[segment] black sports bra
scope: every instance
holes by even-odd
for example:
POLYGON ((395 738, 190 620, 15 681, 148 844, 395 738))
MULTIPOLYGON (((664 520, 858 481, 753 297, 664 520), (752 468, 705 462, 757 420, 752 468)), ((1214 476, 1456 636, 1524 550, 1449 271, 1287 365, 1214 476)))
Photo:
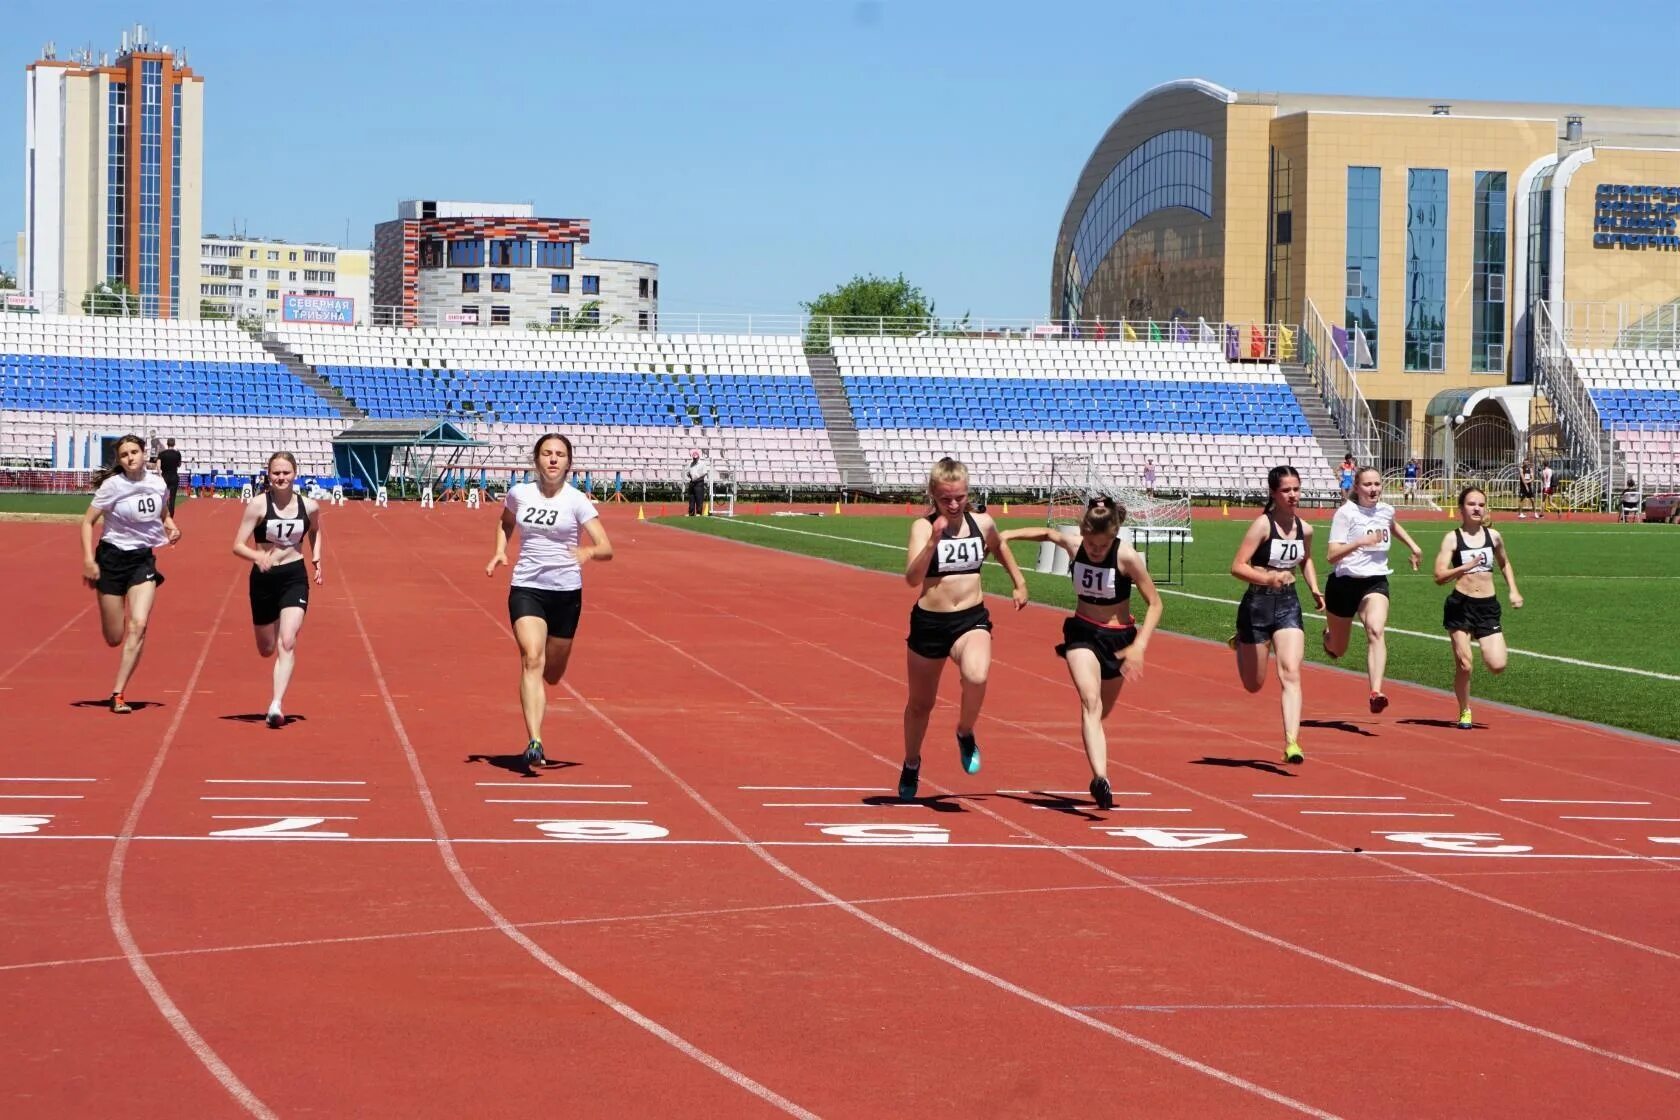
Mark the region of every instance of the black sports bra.
MULTIPOLYGON (((986 553, 985 539, 972 513, 965 511, 964 518, 969 535, 956 537, 949 528, 935 540, 926 575, 930 577, 977 573, 981 569, 986 553)), ((936 519, 937 514, 929 514, 926 518, 930 523, 936 519)))
POLYGON ((1462 529, 1454 528, 1456 543, 1453 553, 1453 566, 1457 567, 1473 559, 1478 563, 1471 574, 1478 572, 1491 572, 1493 561, 1493 545, 1491 531, 1483 529, 1484 544, 1477 546, 1468 545, 1462 529))
POLYGON ((1078 601, 1095 605, 1112 605, 1129 599, 1132 588, 1132 580, 1120 571, 1118 565, 1119 541, 1112 543, 1105 561, 1098 562, 1090 560, 1083 539, 1069 569, 1078 601))
POLYGON ((1253 567, 1283 570, 1292 569, 1300 565, 1305 557, 1305 526, 1297 519, 1296 536, 1292 538, 1282 537, 1275 520, 1267 513, 1268 535, 1257 546, 1250 559, 1250 563, 1253 567))
POLYGON ((300 495, 294 495, 297 506, 296 517, 282 517, 277 513, 272 493, 266 493, 265 497, 266 507, 263 517, 259 519, 252 533, 254 542, 271 544, 282 548, 296 547, 301 543, 309 528, 309 518, 305 499, 300 495))

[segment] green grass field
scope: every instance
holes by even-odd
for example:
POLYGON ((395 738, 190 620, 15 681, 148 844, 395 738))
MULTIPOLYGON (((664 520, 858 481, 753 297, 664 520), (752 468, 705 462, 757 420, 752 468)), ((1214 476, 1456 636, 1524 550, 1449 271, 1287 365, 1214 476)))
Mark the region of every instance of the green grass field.
MULTIPOLYGON (((1526 606, 1513 612, 1506 601, 1505 628, 1512 653, 1510 668, 1499 678, 1478 668, 1472 688, 1476 696, 1680 740, 1680 531, 1672 526, 1563 521, 1527 522, 1500 519, 1526 606), (1516 651, 1597 663, 1598 667, 1552 661, 1516 651), (1628 669, 1666 675, 1669 679, 1623 671, 1628 669)), ((902 572, 908 517, 838 517, 666 518, 664 524, 874 569, 902 572)), ((1389 634, 1389 677, 1451 690, 1452 656, 1439 622, 1447 589, 1436 587, 1428 572, 1450 521, 1438 517, 1401 519, 1425 552, 1422 572, 1412 573, 1397 542, 1389 634)), ((1182 584, 1165 588, 1164 630, 1222 641, 1230 636, 1241 585, 1227 571, 1248 519, 1196 520, 1182 584)), ((1017 544, 1016 551, 1035 601, 1072 609, 1073 599, 1068 579, 1034 572, 1037 545, 1017 544)), ((1340 664, 1364 671, 1364 634, 1356 624, 1351 648, 1340 664)), ((988 563, 985 576, 987 590, 1007 594, 1009 581, 996 563, 988 563)), ((1327 664, 1319 642, 1322 619, 1309 619, 1308 657, 1327 664)), ((1326 578, 1321 523, 1317 557, 1321 582, 1326 578)), ((1018 518, 998 518, 1004 528, 1032 523, 1018 518)), ((1450 698, 1442 700, 1441 718, 1452 717, 1450 698)))
POLYGON ((54 494, 12 493, 0 495, 0 513, 83 514, 88 507, 91 497, 91 493, 54 494))

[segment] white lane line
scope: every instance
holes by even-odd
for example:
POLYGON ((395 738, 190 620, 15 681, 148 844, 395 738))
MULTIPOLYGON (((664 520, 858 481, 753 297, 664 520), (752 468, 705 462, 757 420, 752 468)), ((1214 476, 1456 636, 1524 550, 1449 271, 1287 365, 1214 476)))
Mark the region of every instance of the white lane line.
POLYGON ((491 781, 474 783, 479 787, 499 787, 536 789, 540 788, 557 789, 628 789, 633 788, 628 784, 562 783, 543 781, 538 785, 534 785, 529 780, 522 782, 503 782, 491 781))
MULTIPOLYGON (((1680 675, 1670 674, 1632 667, 1606 664, 1511 647, 1506 647, 1509 654, 1604 671, 1622 673, 1669 681, 1680 682, 1680 675)), ((904 546, 880 541, 853 538, 756 522, 740 523, 722 521, 717 524, 747 524, 754 528, 822 538, 849 543, 861 544, 901 552, 904 546)), ((1234 607, 1241 605, 1238 600, 1161 588, 1161 594, 1234 607)), ((1386 633, 1440 642, 1451 641, 1446 635, 1415 631, 1389 626, 1386 633)), ((1325 618, 1321 612, 1308 612, 1316 619, 1325 618)))
MULTIPOLYGON (((1191 812, 1191 808, 1164 808, 1115 806, 1108 812, 1159 813, 1186 813, 1191 812)), ((1062 806, 1050 806, 1031 804, 1027 808, 1038 811, 1063 811, 1062 806)), ((1078 806, 1083 809, 1096 809, 1094 803, 1089 803, 1078 806)))
MULTIPOLYGON (((1004 795, 1032 795, 1077 797, 1083 799, 1089 798, 1089 790, 1026 790, 999 790, 998 793, 1004 795)), ((1151 792, 1131 791, 1111 790, 1113 796, 1152 796, 1151 792)))
POLYGON ((1276 793, 1254 793, 1252 797, 1259 798, 1293 799, 1330 800, 1382 800, 1403 801, 1406 797, 1399 795, 1334 795, 1312 794, 1276 793))
POLYGON ((1567 805, 1609 805, 1646 806, 1652 803, 1648 801, 1595 800, 1573 799, 1550 799, 1502 798, 1500 802, 1507 803, 1548 804, 1567 805))
MULTIPOLYGON (((1275 856, 1334 856, 1369 861, 1402 858, 1510 861, 1584 861, 1602 863, 1662 864, 1680 861, 1680 856, 1609 853, 1514 853, 1475 851, 1368 849, 1359 854, 1343 848, 1255 848, 1222 846, 1172 849, 1114 844, 1061 844, 1051 849, 1041 842, 952 842, 919 845, 928 852, 968 849, 1007 850, 1036 853, 1068 851, 1073 852, 1178 856, 1188 853, 1275 856)), ((592 839, 569 837, 520 838, 458 837, 451 840, 456 845, 572 844, 695 847, 745 847, 828 848, 856 851, 904 845, 860 844, 837 840, 753 840, 747 842, 723 839, 592 839)), ((437 844, 433 837, 314 837, 300 832, 294 835, 242 836, 189 835, 135 835, 134 841, 177 842, 232 842, 314 840, 337 843, 410 844, 437 844)), ((0 841, 111 841, 118 838, 110 834, 0 833, 0 841)), ((812 827, 855 827, 859 822, 805 822, 812 827)), ((656 823, 651 821, 631 822, 609 817, 610 823, 656 823)), ((1680 839, 1651 838, 1660 843, 1680 843, 1680 839)), ((1386 831, 1375 831, 1372 835, 1387 836, 1386 831)), ((1163 886, 1183 885, 1164 881, 1163 886)))
MULTIPOLYGON (((210 819, 215 820, 282 820, 289 819, 287 815, 269 814, 260 814, 256 815, 212 815, 210 819)), ((298 819, 311 819, 320 821, 333 820, 355 820, 360 819, 354 816, 330 815, 328 816, 314 816, 298 819)))
POLYGON ((781 792, 879 792, 883 787, 879 786, 863 787, 803 786, 739 786, 738 789, 746 791, 781 792))
POLYGON ((15 800, 26 800, 30 801, 47 800, 84 799, 83 795, 53 794, 0 794, 0 799, 15 800))
POLYGON ((926 807, 916 801, 903 801, 883 800, 877 803, 857 802, 829 803, 825 802, 811 803, 761 803, 763 808, 832 808, 855 809, 906 808, 921 808, 926 807))
POLYGON ((206 784, 243 784, 268 785, 366 785, 366 781, 356 780, 311 780, 289 779, 205 779, 206 784))
MULTIPOLYGON (((622 818, 613 818, 609 820, 591 819, 590 823, 597 824, 601 823, 622 824, 651 824, 656 823, 649 819, 634 820, 622 818)), ((552 823, 566 821, 571 818, 555 817, 545 817, 543 818, 514 818, 514 823, 552 823)), ((456 842, 470 842, 463 840, 459 840, 456 842)))
POLYGON ((104 894, 109 924, 130 969, 167 1022, 222 1087, 247 1113, 262 1120, 277 1120, 276 1114, 239 1078, 176 1005, 140 949, 127 920, 123 896, 123 881, 128 851, 135 837, 138 821, 156 785, 163 766, 184 719, 238 580, 229 584, 194 667, 183 688, 181 698, 139 789, 120 827, 109 858, 104 894))
POLYGON ((575 805, 648 805, 646 800, 593 800, 571 799, 485 799, 485 804, 552 804, 575 805))
POLYGON ((293 797, 281 796, 200 796, 199 801, 228 802, 358 802, 362 803, 369 802, 372 798, 362 797, 313 797, 297 796, 293 797))
MULTIPOLYGON (((404 725, 348 581, 340 574, 339 578, 384 707, 399 744, 432 834, 431 842, 462 895, 502 933, 549 971, 617 1014, 738 1087, 799 1120, 821 1120, 817 1115, 769 1088, 641 1012, 561 962, 506 917, 477 887, 459 860, 415 748, 404 725)), ((464 599, 477 603, 444 575, 444 581, 464 599)), ((588 707, 580 693, 568 684, 567 690, 588 707)), ((495 623, 497 619, 479 605, 495 623)), ((551 838, 537 842, 552 843, 551 838)))
POLYGON ((1585 820, 1631 822, 1673 823, 1680 823, 1680 818, 1631 817, 1609 816, 1570 816, 1566 815, 1559 818, 1565 820, 1585 820))
POLYGON ((1450 813, 1363 811, 1312 810, 1301 810, 1301 815, 1349 816, 1364 817, 1452 818, 1454 814, 1450 813))
POLYGON ((88 777, 0 777, 0 782, 38 782, 61 783, 95 782, 100 779, 88 777))

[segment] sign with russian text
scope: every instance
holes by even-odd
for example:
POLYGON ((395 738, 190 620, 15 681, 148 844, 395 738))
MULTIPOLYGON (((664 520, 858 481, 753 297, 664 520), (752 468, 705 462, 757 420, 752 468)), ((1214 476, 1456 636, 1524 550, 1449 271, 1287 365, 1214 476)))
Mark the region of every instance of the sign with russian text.
POLYGON ((283 321, 290 322, 353 326, 355 322, 354 299, 345 297, 311 296, 289 294, 283 297, 282 315, 283 321))
POLYGON ((1599 184, 1596 189, 1594 203, 1594 247, 1604 248, 1680 250, 1680 186, 1599 184))

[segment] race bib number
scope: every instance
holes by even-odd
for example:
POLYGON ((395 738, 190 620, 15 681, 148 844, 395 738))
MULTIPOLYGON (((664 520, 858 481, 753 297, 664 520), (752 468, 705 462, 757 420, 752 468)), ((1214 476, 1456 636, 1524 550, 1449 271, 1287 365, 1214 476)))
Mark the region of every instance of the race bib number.
POLYGON ((978 570, 983 561, 985 552, 984 541, 977 536, 956 539, 942 538, 937 541, 937 555, 939 568, 945 572, 978 570))
POLYGON ((1469 574, 1492 572, 1493 552, 1491 545, 1479 548, 1467 548, 1462 551, 1462 563, 1474 563, 1469 574))
POLYGON ((1364 546, 1369 551, 1386 551, 1390 546, 1390 530, 1388 525, 1381 523, 1368 523, 1362 533, 1367 536, 1372 532, 1379 533, 1380 537, 1376 540, 1367 542, 1364 546))
POLYGON ((1270 540, 1270 550, 1268 558, 1268 567, 1276 569, 1290 569, 1296 567, 1303 561, 1305 554, 1305 545, 1303 540, 1274 539, 1270 540))
POLYGON ((1113 599, 1116 595, 1115 569, 1076 562, 1073 566, 1072 575, 1077 594, 1093 598, 1113 599))
POLYGON ((551 527, 557 524, 560 512, 558 509, 535 506, 528 506, 522 512, 519 519, 521 524, 537 527, 551 527))
POLYGON ((156 518, 160 516, 164 506, 163 500, 152 494, 141 494, 124 500, 120 505, 122 513, 127 519, 136 521, 156 518))
POLYGON ((302 537, 305 525, 301 519, 268 519, 266 534, 268 542, 278 546, 287 547, 295 545, 302 537))

